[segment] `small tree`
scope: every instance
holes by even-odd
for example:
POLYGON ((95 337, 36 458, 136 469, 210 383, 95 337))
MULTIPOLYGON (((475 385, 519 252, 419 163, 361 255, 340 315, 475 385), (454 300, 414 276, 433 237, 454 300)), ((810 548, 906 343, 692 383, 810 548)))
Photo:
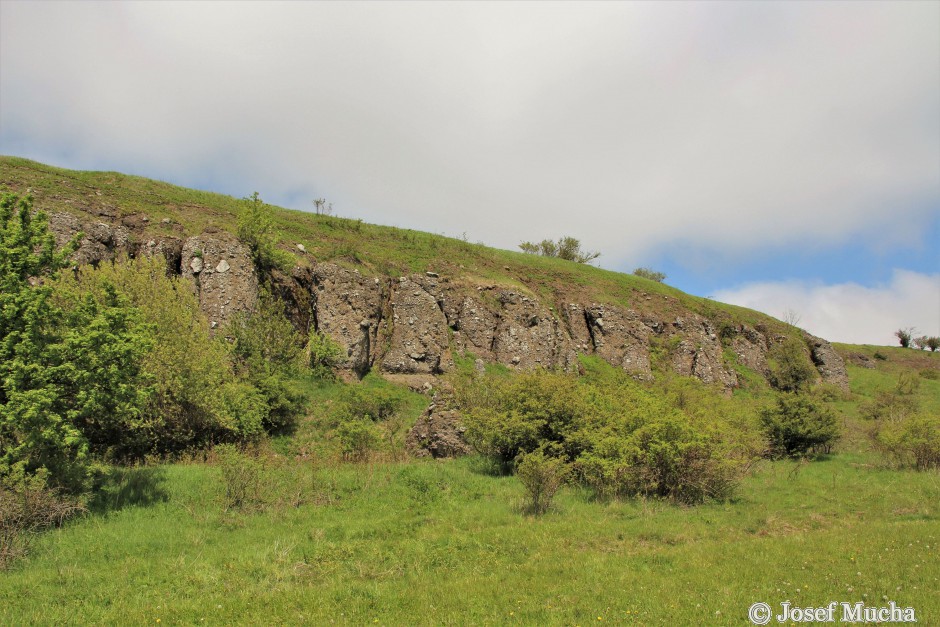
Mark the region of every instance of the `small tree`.
POLYGON ((333 207, 332 203, 328 203, 325 198, 318 198, 312 201, 315 207, 315 213, 318 215, 331 215, 333 211, 333 207))
POLYGON ((555 257, 579 263, 589 263, 600 256, 600 252, 583 251, 579 240, 573 237, 567 236, 559 239, 557 242, 547 239, 543 240, 537 244, 528 241, 522 242, 519 246, 523 252, 550 257, 555 257))
POLYGON ((663 282, 667 276, 665 273, 655 271, 647 267, 638 267, 633 272, 634 275, 657 282, 663 282))
POLYGON ((775 455, 795 457, 805 455, 811 451, 828 452, 840 434, 836 415, 830 408, 817 402, 808 395, 788 393, 778 396, 775 406, 762 411, 760 420, 775 455))
POLYGON ((244 199, 244 206, 238 222, 238 237, 249 247, 255 266, 261 274, 266 274, 275 268, 285 270, 290 267, 292 260, 289 254, 277 248, 278 236, 274 226, 273 213, 270 206, 263 202, 258 192, 253 192, 251 196, 244 199))
POLYGON ((897 330, 894 334, 898 339, 901 346, 905 348, 909 348, 911 344, 914 330, 911 326, 910 328, 902 328, 897 330))
POLYGON ((569 467, 562 458, 544 456, 541 450, 521 456, 516 466, 516 475, 526 490, 528 497, 528 509, 533 513, 539 515, 545 513, 550 507, 556 492, 565 482, 569 473, 569 467))
POLYGON ((927 338, 926 343, 926 347, 933 352, 940 349, 940 337, 932 336, 927 338))

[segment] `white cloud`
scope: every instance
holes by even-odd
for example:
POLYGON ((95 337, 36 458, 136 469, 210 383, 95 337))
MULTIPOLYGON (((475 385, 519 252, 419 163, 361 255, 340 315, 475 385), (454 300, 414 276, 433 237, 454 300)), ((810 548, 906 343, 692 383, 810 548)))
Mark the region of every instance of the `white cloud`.
POLYGON ((884 345, 896 345, 897 341, 893 334, 898 328, 915 327, 918 335, 940 336, 940 274, 924 274, 903 270, 895 270, 890 284, 868 287, 852 283, 825 285, 796 281, 753 283, 737 288, 718 291, 711 296, 716 300, 759 310, 781 319, 789 309, 800 315, 799 326, 820 337, 839 342, 884 345))
POLYGON ((781 243, 834 241, 877 229, 887 239, 935 208, 940 197, 940 4, 932 3, 55 3, 3 2, 0 6, 0 150, 42 158, 68 166, 116 168, 186 183, 212 179, 239 195, 256 189, 273 202, 325 196, 346 216, 470 237, 513 249, 520 240, 573 235, 604 254, 605 265, 627 267, 664 242, 690 239, 722 252, 749 253, 781 243))

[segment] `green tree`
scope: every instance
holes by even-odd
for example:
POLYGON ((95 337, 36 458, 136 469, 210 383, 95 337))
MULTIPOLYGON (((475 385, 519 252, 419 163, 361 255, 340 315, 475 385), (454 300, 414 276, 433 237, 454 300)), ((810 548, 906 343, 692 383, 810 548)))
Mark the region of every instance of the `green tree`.
POLYGON ((523 252, 550 257, 555 257, 579 263, 587 263, 601 256, 599 252, 582 251, 580 240, 573 237, 567 236, 560 239, 556 242, 548 239, 544 240, 537 244, 530 242, 522 242, 519 246, 523 252))
POLYGON ((900 345, 904 348, 909 348, 911 345, 914 329, 912 328, 902 328, 895 331, 894 335, 898 338, 900 345))
POLYGON ((778 456, 801 456, 813 451, 827 452, 840 435, 837 417, 831 409, 805 394, 787 393, 778 396, 775 405, 762 411, 760 416, 761 424, 772 448, 772 453, 778 456))
POLYGON ((638 267, 633 272, 634 275, 657 282, 663 282, 667 276, 665 273, 655 271, 647 267, 638 267))
POLYGON ((42 211, 32 215, 30 201, 6 194, 0 201, 0 407, 0 475, 47 473, 51 483, 76 492, 84 489, 92 452, 104 452, 113 433, 124 430, 137 419, 149 390, 139 365, 150 344, 150 328, 140 322, 139 315, 111 286, 100 301, 89 297, 68 308, 56 303, 50 283, 74 249, 76 240, 58 252, 42 211))
POLYGON ((288 270, 293 260, 286 251, 280 250, 277 246, 279 239, 274 223, 273 213, 270 206, 263 202, 258 192, 254 192, 251 196, 244 199, 244 205, 238 221, 238 236, 249 248, 256 267, 263 276, 274 269, 288 270))

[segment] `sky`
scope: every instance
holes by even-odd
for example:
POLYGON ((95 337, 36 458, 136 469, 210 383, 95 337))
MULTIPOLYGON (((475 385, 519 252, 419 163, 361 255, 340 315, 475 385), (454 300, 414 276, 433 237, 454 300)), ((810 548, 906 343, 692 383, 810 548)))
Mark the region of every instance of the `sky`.
POLYGON ((807 330, 833 341, 895 345, 894 330, 914 326, 917 335, 940 335, 940 2, 352 2, 36 2, 0 0, 0 152, 68 168, 114 170, 242 197, 256 190, 270 203, 311 211, 313 198, 327 198, 338 215, 459 237, 510 250, 525 240, 573 236, 601 254, 598 266, 627 272, 644 265, 667 273, 666 282, 688 292, 761 310, 780 318, 793 311, 807 330))

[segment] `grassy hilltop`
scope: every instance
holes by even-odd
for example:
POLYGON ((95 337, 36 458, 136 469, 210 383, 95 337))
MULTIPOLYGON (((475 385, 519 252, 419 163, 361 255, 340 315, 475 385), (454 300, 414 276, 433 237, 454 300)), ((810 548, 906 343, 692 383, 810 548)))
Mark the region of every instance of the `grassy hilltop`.
MULTIPOLYGON (((370 624, 745 625, 753 602, 823 607, 834 601, 915 608, 919 624, 940 624, 940 475, 935 467, 916 471, 912 449, 929 453, 940 433, 928 431, 940 415, 940 354, 910 349, 835 344, 848 373, 848 390, 800 381, 799 396, 833 419, 839 439, 789 457, 772 448, 760 418, 790 396, 750 369, 739 367, 740 386, 730 394, 654 367, 654 381, 636 381, 593 356, 580 358, 581 375, 525 375, 495 363, 480 373, 472 358, 460 358, 438 387, 440 403, 451 389, 481 452, 454 460, 416 459, 405 452, 404 437, 432 400, 427 394, 385 380, 376 369, 355 384, 302 371, 291 383, 306 400, 292 429, 242 442, 246 447, 201 447, 126 463, 102 463, 84 514, 29 536, 29 554, 0 566, 0 624, 370 624), (562 425, 536 444, 571 463, 572 476, 543 515, 532 512, 529 492, 494 451, 530 447, 524 437, 554 421, 562 425), (732 489, 685 501, 689 462, 694 473, 720 473, 732 489), (633 468, 656 471, 656 459, 671 467, 652 484, 616 482, 633 468), (648 440, 660 445, 658 458, 642 445, 648 440), (659 490, 679 476, 675 491, 659 490), (918 420, 924 431, 902 429, 918 420)), ((432 272, 526 289, 554 303, 557 292, 629 307, 664 318, 689 310, 713 320, 760 326, 797 338, 799 332, 764 314, 688 295, 661 283, 560 260, 498 250, 436 235, 278 209, 273 213, 283 249, 300 265, 329 260, 372 276, 432 272)), ((235 232, 242 203, 236 199, 115 173, 72 172, 9 156, 0 158, 0 187, 35 197, 35 208, 134 223, 134 237, 195 235, 214 229, 235 232)), ((0 546, 11 526, 0 490, 0 546)))

